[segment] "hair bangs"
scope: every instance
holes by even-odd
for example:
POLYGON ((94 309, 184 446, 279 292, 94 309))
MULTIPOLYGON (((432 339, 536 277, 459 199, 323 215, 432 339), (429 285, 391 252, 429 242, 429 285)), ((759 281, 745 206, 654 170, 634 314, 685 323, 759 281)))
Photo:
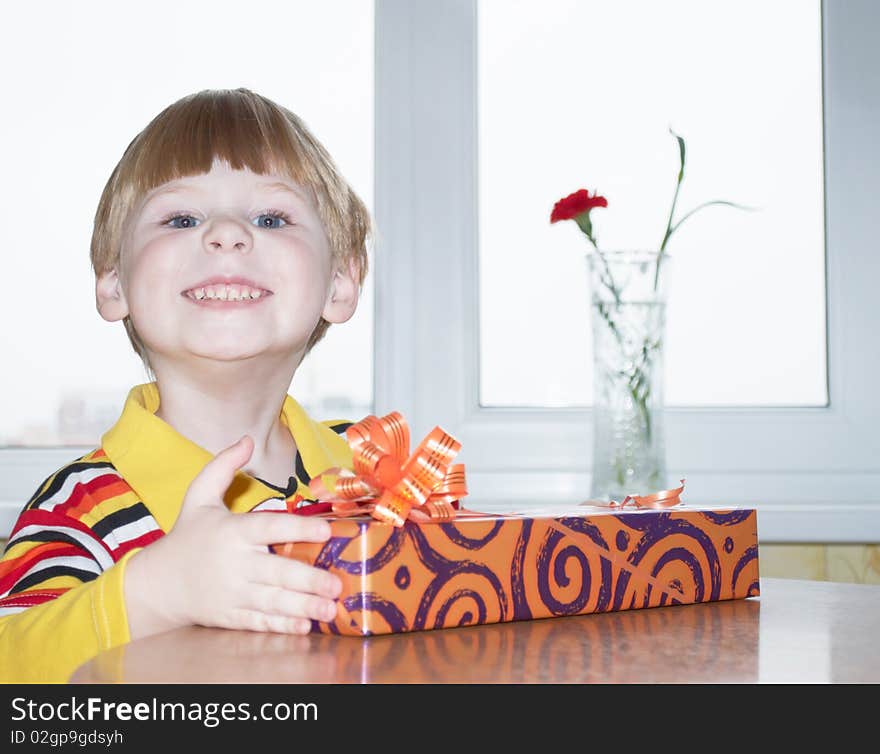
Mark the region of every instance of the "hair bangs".
POLYGON ((288 120, 252 93, 239 90, 210 90, 191 95, 162 111, 143 131, 135 148, 137 158, 132 162, 129 182, 137 197, 142 197, 155 188, 173 180, 209 172, 215 159, 227 162, 232 169, 248 169, 259 174, 276 174, 286 176, 315 195, 316 184, 321 180, 306 157, 307 151, 288 120))

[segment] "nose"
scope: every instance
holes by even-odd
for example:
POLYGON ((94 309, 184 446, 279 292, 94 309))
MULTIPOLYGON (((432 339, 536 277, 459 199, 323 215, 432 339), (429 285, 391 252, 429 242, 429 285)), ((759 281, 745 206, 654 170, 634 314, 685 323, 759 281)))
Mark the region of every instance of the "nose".
POLYGON ((225 216, 212 219, 211 223, 204 236, 204 243, 207 251, 214 251, 235 250, 241 252, 251 252, 253 237, 246 225, 231 217, 225 216))

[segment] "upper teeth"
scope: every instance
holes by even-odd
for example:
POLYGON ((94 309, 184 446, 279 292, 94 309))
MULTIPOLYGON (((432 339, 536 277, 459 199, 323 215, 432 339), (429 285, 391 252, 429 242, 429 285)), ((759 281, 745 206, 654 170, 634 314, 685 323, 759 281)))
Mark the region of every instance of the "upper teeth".
POLYGON ((230 284, 226 285, 218 284, 193 289, 186 291, 186 295, 197 300, 208 299, 231 300, 229 301, 256 299, 260 298, 266 291, 239 284, 230 284))

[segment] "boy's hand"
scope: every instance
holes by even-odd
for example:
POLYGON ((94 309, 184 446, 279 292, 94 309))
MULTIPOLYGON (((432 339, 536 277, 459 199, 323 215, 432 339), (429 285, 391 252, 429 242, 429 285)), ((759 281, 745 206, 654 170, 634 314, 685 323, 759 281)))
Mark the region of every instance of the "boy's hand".
POLYGON ((169 533, 133 556, 126 566, 124 591, 130 631, 132 639, 184 625, 200 625, 288 633, 308 633, 311 619, 329 621, 337 615, 335 599, 341 590, 339 577, 301 562, 269 553, 267 545, 295 541, 324 542, 331 536, 328 522, 312 517, 261 512, 232 515, 222 500, 238 469, 245 465, 253 453, 253 440, 247 435, 206 464, 187 490, 178 519, 169 533))

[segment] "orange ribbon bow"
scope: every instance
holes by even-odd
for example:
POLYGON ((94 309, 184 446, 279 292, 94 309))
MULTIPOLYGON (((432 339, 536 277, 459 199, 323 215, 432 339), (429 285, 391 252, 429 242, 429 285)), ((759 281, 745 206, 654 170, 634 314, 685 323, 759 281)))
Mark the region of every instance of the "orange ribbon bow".
POLYGON ((467 495, 464 464, 451 464, 462 445, 438 426, 425 437, 413 453, 409 455, 410 432, 406 421, 400 413, 392 412, 381 418, 371 415, 346 429, 346 437, 352 449, 354 472, 337 467, 326 470, 310 481, 309 486, 319 502, 331 502, 333 514, 344 516, 369 512, 373 517, 400 527, 408 518, 418 521, 440 521, 453 519, 456 514, 454 502, 467 495), (325 484, 324 476, 338 475, 331 489, 325 484))

